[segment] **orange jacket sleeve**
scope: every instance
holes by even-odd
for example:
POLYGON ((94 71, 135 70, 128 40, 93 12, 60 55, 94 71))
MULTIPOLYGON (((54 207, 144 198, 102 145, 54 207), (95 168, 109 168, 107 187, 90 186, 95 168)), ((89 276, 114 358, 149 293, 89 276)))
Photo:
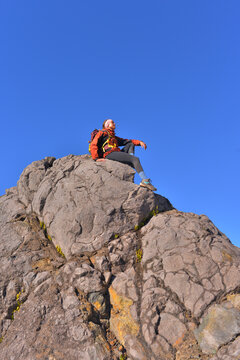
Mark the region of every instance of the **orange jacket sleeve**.
POLYGON ((140 141, 138 140, 131 140, 134 145, 136 146, 140 146, 140 141))

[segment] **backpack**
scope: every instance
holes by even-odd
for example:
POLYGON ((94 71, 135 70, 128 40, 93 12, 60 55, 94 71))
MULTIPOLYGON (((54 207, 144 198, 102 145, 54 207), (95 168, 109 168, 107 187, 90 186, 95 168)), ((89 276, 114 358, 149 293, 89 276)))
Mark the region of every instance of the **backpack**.
POLYGON ((89 153, 91 153, 90 149, 91 145, 92 142, 96 135, 99 131, 98 129, 94 129, 91 133, 91 138, 89 142, 88 140, 89 146, 89 153))
MULTIPOLYGON (((91 153, 90 148, 91 148, 91 144, 97 134, 100 130, 96 129, 94 129, 91 133, 91 138, 89 142, 88 140, 89 146, 89 153, 91 153)), ((99 154, 101 158, 103 156, 103 152, 101 148, 100 152, 101 150, 101 154, 99 154)), ((101 131, 103 131, 102 129, 101 131)))

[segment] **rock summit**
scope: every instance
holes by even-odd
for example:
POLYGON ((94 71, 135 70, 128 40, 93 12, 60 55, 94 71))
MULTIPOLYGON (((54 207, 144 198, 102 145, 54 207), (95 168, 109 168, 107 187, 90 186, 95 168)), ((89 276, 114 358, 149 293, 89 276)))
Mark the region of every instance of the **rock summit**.
POLYGON ((109 160, 95 163, 88 155, 78 156, 70 155, 60 159, 50 157, 34 162, 24 170, 16 186, 7 190, 0 200, 0 360, 185 360, 189 359, 240 360, 240 249, 232 245, 229 239, 214 226, 207 216, 181 212, 175 209, 167 199, 133 183, 135 170, 126 165, 109 160))

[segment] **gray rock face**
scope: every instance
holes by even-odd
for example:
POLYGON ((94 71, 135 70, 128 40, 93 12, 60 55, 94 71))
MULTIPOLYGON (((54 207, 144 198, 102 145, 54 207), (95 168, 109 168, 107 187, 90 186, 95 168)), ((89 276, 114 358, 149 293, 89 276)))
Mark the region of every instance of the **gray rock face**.
POLYGON ((206 353, 215 353, 216 351, 221 345, 229 342, 237 336, 240 332, 240 313, 237 309, 232 306, 229 308, 224 304, 226 306, 215 305, 208 310, 208 315, 204 317, 203 321, 199 328, 195 330, 195 334, 201 346, 202 350, 206 353), (225 331, 221 330, 225 328, 225 331))
POLYGON ((239 360, 240 338, 240 251, 212 223, 206 216, 180 212, 172 208, 168 200, 133 183, 134 172, 129 166, 108 160, 102 163, 93 162, 89 156, 70 156, 61 159, 47 158, 29 165, 23 172, 16 188, 8 189, 0 201, 0 360, 31 360, 40 359, 57 360, 68 359, 101 360, 138 359, 161 360, 186 360, 192 358, 219 360, 239 360))
POLYGON ((88 156, 67 156, 67 157, 53 161, 51 157, 51 165, 44 160, 32 164, 25 169, 18 184, 18 190, 22 202, 31 209, 46 226, 54 244, 60 246, 63 252, 67 258, 80 254, 84 251, 91 251, 98 250, 106 243, 113 238, 115 234, 122 234, 131 230, 149 215, 150 211, 158 206, 160 212, 171 208, 170 203, 165 199, 152 193, 132 183, 135 171, 128 166, 108 160, 100 163, 92 161, 88 156))
POLYGON ((51 167, 52 167, 53 163, 56 159, 52 157, 48 157, 40 161, 36 161, 34 162, 26 168, 24 170, 20 177, 19 181, 18 182, 18 186, 19 200, 26 206, 28 206, 31 202, 35 193, 37 190, 39 185, 44 177, 47 170, 51 167))

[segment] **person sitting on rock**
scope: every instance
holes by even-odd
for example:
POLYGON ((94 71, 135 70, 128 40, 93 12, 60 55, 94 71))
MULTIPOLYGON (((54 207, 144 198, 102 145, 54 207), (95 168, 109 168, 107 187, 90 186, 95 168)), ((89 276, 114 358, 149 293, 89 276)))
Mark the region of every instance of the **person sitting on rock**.
POLYGON ((98 132, 91 143, 90 148, 92 158, 96 161, 103 161, 106 159, 117 161, 127 164, 134 168, 138 173, 141 179, 140 186, 145 187, 153 191, 157 190, 151 183, 150 179, 146 176, 144 172, 141 164, 139 158, 134 155, 135 146, 141 146, 146 150, 147 146, 143 141, 135 140, 123 139, 115 135, 115 122, 111 119, 106 119, 103 124, 103 129, 98 132), (124 146, 121 150, 119 146, 124 146))

